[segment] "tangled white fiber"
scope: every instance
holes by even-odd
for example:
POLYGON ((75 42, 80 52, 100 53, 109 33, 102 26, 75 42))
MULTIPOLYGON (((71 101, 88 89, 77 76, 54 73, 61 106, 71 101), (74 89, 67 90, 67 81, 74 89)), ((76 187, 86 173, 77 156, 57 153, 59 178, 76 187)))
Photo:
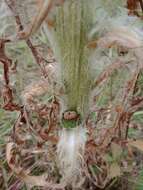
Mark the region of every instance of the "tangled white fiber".
POLYGON ((86 129, 81 126, 78 126, 78 127, 71 129, 65 129, 64 127, 60 133, 60 138, 57 149, 57 153, 59 166, 62 177, 62 181, 68 184, 72 184, 76 183, 78 179, 81 175, 81 168, 84 163, 83 162, 83 156, 85 147, 86 139, 86 129))

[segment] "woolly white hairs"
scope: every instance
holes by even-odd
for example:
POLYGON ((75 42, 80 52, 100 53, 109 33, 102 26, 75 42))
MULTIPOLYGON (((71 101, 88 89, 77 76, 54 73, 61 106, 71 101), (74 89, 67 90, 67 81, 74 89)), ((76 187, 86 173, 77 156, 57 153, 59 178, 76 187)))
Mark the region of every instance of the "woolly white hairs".
POLYGON ((15 24, 14 22, 15 21, 10 18, 12 18, 12 14, 8 7, 7 6, 4 0, 1 0, 0 3, 0 37, 4 37, 9 35, 13 33, 15 24))
POLYGON ((12 14, 8 7, 7 6, 4 0, 2 0, 0 3, 0 18, 3 19, 3 18, 12 16, 12 14))
POLYGON ((121 46, 129 48, 137 48, 141 47, 142 43, 140 36, 138 32, 132 29, 131 31, 129 27, 121 26, 123 27, 117 27, 110 32, 98 41, 98 45, 103 48, 108 48, 111 44, 115 44, 121 46))
POLYGON ((94 13, 94 23, 88 35, 88 38, 90 42, 95 41, 97 42, 97 46, 91 53, 89 57, 89 59, 91 71, 92 76, 95 81, 99 74, 103 71, 105 67, 109 65, 119 58, 120 59, 124 58, 123 62, 127 62, 133 59, 136 59, 134 55, 130 56, 129 54, 133 51, 129 49, 135 48, 134 53, 136 50, 136 56, 138 50, 138 56, 141 51, 139 47, 143 46, 142 45, 143 36, 142 31, 142 25, 141 20, 136 17, 130 16, 129 18, 128 14, 128 10, 125 8, 124 3, 126 2, 116 0, 115 4, 114 2, 110 0, 104 1, 95 0, 96 3, 95 8, 93 5, 94 13), (115 51, 115 47, 120 47, 118 46, 126 47, 124 48, 129 48, 128 54, 121 58, 117 53, 117 51, 115 51), (112 11, 109 9, 116 10, 118 11, 114 11, 113 15, 112 16, 112 11), (115 44, 117 46, 111 46, 115 44), (110 49, 109 43, 111 47, 110 49))
MULTIPOLYGON (((143 35, 141 34, 141 30, 140 30, 135 27, 130 28, 130 27, 123 26, 121 27, 117 27, 110 32, 105 35, 105 37, 101 38, 98 42, 98 46, 101 48, 107 48, 113 45, 115 45, 123 47, 128 48, 129 51, 133 51, 134 53, 132 56, 128 57, 128 61, 130 61, 132 59, 134 59, 134 64, 130 65, 133 67, 139 65, 137 66, 142 67, 142 62, 143 58, 142 54, 143 46, 143 35)), ((125 58, 123 61, 127 61, 125 58)))
POLYGON ((62 177, 62 181, 68 184, 73 184, 78 182, 80 181, 76 181, 80 178, 81 170, 81 168, 83 164, 83 156, 85 147, 86 137, 86 129, 80 126, 77 127, 72 129, 62 129, 61 133, 60 134, 60 138, 57 149, 58 162, 60 170, 62 177))
POLYGON ((132 16, 128 16, 128 11, 125 7, 125 1, 120 0, 122 1, 115 0, 115 2, 114 2, 110 0, 105 1, 103 0, 93 0, 94 4, 96 4, 92 7, 94 10, 94 15, 93 13, 94 20, 94 24, 89 34, 89 36, 90 40, 93 36, 101 36, 107 32, 111 31, 113 28, 123 26, 127 26, 131 28, 131 29, 135 27, 140 28, 142 27, 142 23, 141 20, 136 17, 132 16))

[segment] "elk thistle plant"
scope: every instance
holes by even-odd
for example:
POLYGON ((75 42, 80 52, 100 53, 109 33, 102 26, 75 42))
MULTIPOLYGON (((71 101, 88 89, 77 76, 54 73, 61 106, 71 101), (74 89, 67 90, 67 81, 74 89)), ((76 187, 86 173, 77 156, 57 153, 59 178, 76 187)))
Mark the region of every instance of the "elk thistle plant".
MULTIPOLYGON (((91 112, 93 101, 93 97, 98 96, 100 97, 104 90, 104 84, 98 87, 97 83, 106 83, 110 77, 110 72, 101 77, 101 81, 97 82, 98 76, 100 80, 100 74, 112 63, 111 74, 114 69, 114 62, 117 66, 116 70, 120 69, 120 68, 120 64, 126 75, 123 82, 127 83, 129 79, 131 80, 135 74, 134 69, 138 71, 142 68, 142 49, 140 49, 143 37, 139 28, 131 24, 137 20, 132 17, 129 20, 126 9, 116 9, 116 5, 123 6, 123 1, 116 0, 115 3, 110 0, 65 0, 58 6, 54 7, 51 11, 52 26, 44 25, 44 30, 47 36, 57 62, 48 66, 49 72, 48 85, 41 89, 44 91, 47 87, 48 89, 47 97, 50 93, 60 101, 60 108, 59 137, 56 150, 57 163, 61 177, 60 182, 61 183, 75 187, 77 183, 82 183, 82 173, 85 166, 85 160, 84 160, 86 145, 88 138, 88 130, 86 125, 86 121, 91 112), (127 50, 127 55, 121 57, 118 53, 118 48, 122 48, 127 50), (108 56, 103 55, 108 54, 108 56)), ((122 84, 122 88, 116 89, 114 93, 114 98, 109 102, 113 104, 110 112, 108 121, 105 124, 107 128, 114 129, 118 120, 119 111, 115 111, 115 108, 120 102, 124 110, 128 108, 128 100, 124 101, 125 97, 123 91, 126 87, 122 84)), ((36 30, 43 20, 46 20, 47 13, 46 13, 50 0, 45 0, 43 4, 43 9, 38 15, 37 22, 30 31, 31 35, 36 30)), ((24 104, 28 107, 30 96, 37 94, 41 94, 37 84, 37 89, 26 92, 23 95, 24 104)), ((23 39, 23 32, 19 33, 19 38, 23 39)), ((112 179, 107 176, 107 183, 112 179)), ((101 188, 105 187, 104 183, 101 188)), ((97 139, 93 139, 94 143, 97 139)), ((99 127, 97 123, 96 128, 99 127)), ((136 25, 138 26, 138 20, 136 25)), ((122 81, 117 81, 121 83, 122 81)), ((98 104, 98 99, 96 103, 98 104)))
POLYGON ((67 184, 76 184, 76 182, 80 180, 82 168, 84 164, 84 151, 87 138, 87 133, 85 125, 86 119, 90 112, 91 102, 92 102, 94 86, 96 75, 105 61, 101 55, 101 48, 108 48, 113 44, 129 48, 135 48, 140 45, 140 38, 137 32, 133 31, 130 32, 130 28, 125 26, 120 17, 116 17, 119 27, 116 26, 116 20, 111 18, 118 15, 114 12, 113 15, 108 14, 109 9, 113 8, 109 6, 112 4, 109 0, 109 5, 104 6, 104 1, 98 1, 94 0, 90 1, 84 0, 67 0, 60 6, 55 8, 54 16, 53 27, 46 27, 46 32, 55 56, 57 62, 55 66, 56 70, 54 73, 56 80, 53 84, 57 87, 49 86, 48 87, 59 99, 61 104, 60 123, 59 141, 57 147, 57 155, 58 163, 62 179, 61 181, 67 184), (105 23, 98 23, 102 18, 98 18, 99 15, 94 13, 97 11, 105 17, 107 15, 107 25, 105 23), (64 93, 60 94, 58 92, 62 87, 64 93), (112 28, 113 32, 109 32, 112 28), (94 60, 99 58, 101 60, 94 60), (99 38, 103 35, 103 38, 99 38), (100 39, 97 41, 94 39, 100 39), (97 16, 96 20, 95 16, 97 16))

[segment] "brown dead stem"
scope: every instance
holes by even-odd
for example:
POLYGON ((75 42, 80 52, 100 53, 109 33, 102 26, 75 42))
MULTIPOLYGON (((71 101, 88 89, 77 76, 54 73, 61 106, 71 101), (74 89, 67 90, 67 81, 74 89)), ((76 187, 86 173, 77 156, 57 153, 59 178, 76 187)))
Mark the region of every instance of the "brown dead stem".
POLYGON ((3 65, 3 73, 4 85, 2 91, 2 95, 4 102, 3 108, 6 110, 13 111, 18 111, 22 108, 20 106, 14 103, 13 102, 13 94, 12 90, 10 86, 9 73, 10 67, 12 64, 12 60, 8 58, 5 52, 5 44, 10 41, 8 40, 0 39, 0 63, 4 64, 3 65))
MULTIPOLYGON (((32 43, 30 39, 27 39, 26 42, 27 45, 31 51, 36 62, 39 66, 42 74, 43 74, 44 77, 47 77, 47 75, 44 63, 45 63, 45 61, 39 53, 32 43)), ((18 32, 22 31, 24 28, 20 19, 20 17, 16 12, 15 6, 16 2, 16 0, 5 0, 6 3, 12 12, 15 18, 16 23, 18 27, 18 32)))

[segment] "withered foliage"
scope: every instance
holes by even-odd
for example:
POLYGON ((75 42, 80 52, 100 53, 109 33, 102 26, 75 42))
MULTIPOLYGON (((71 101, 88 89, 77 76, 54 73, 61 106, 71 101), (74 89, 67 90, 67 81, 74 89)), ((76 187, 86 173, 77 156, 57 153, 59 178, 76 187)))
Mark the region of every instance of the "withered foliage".
POLYGON ((141 0, 127 0, 127 7, 129 10, 129 15, 135 15, 140 17, 139 11, 142 11, 143 13, 143 1, 141 0))

